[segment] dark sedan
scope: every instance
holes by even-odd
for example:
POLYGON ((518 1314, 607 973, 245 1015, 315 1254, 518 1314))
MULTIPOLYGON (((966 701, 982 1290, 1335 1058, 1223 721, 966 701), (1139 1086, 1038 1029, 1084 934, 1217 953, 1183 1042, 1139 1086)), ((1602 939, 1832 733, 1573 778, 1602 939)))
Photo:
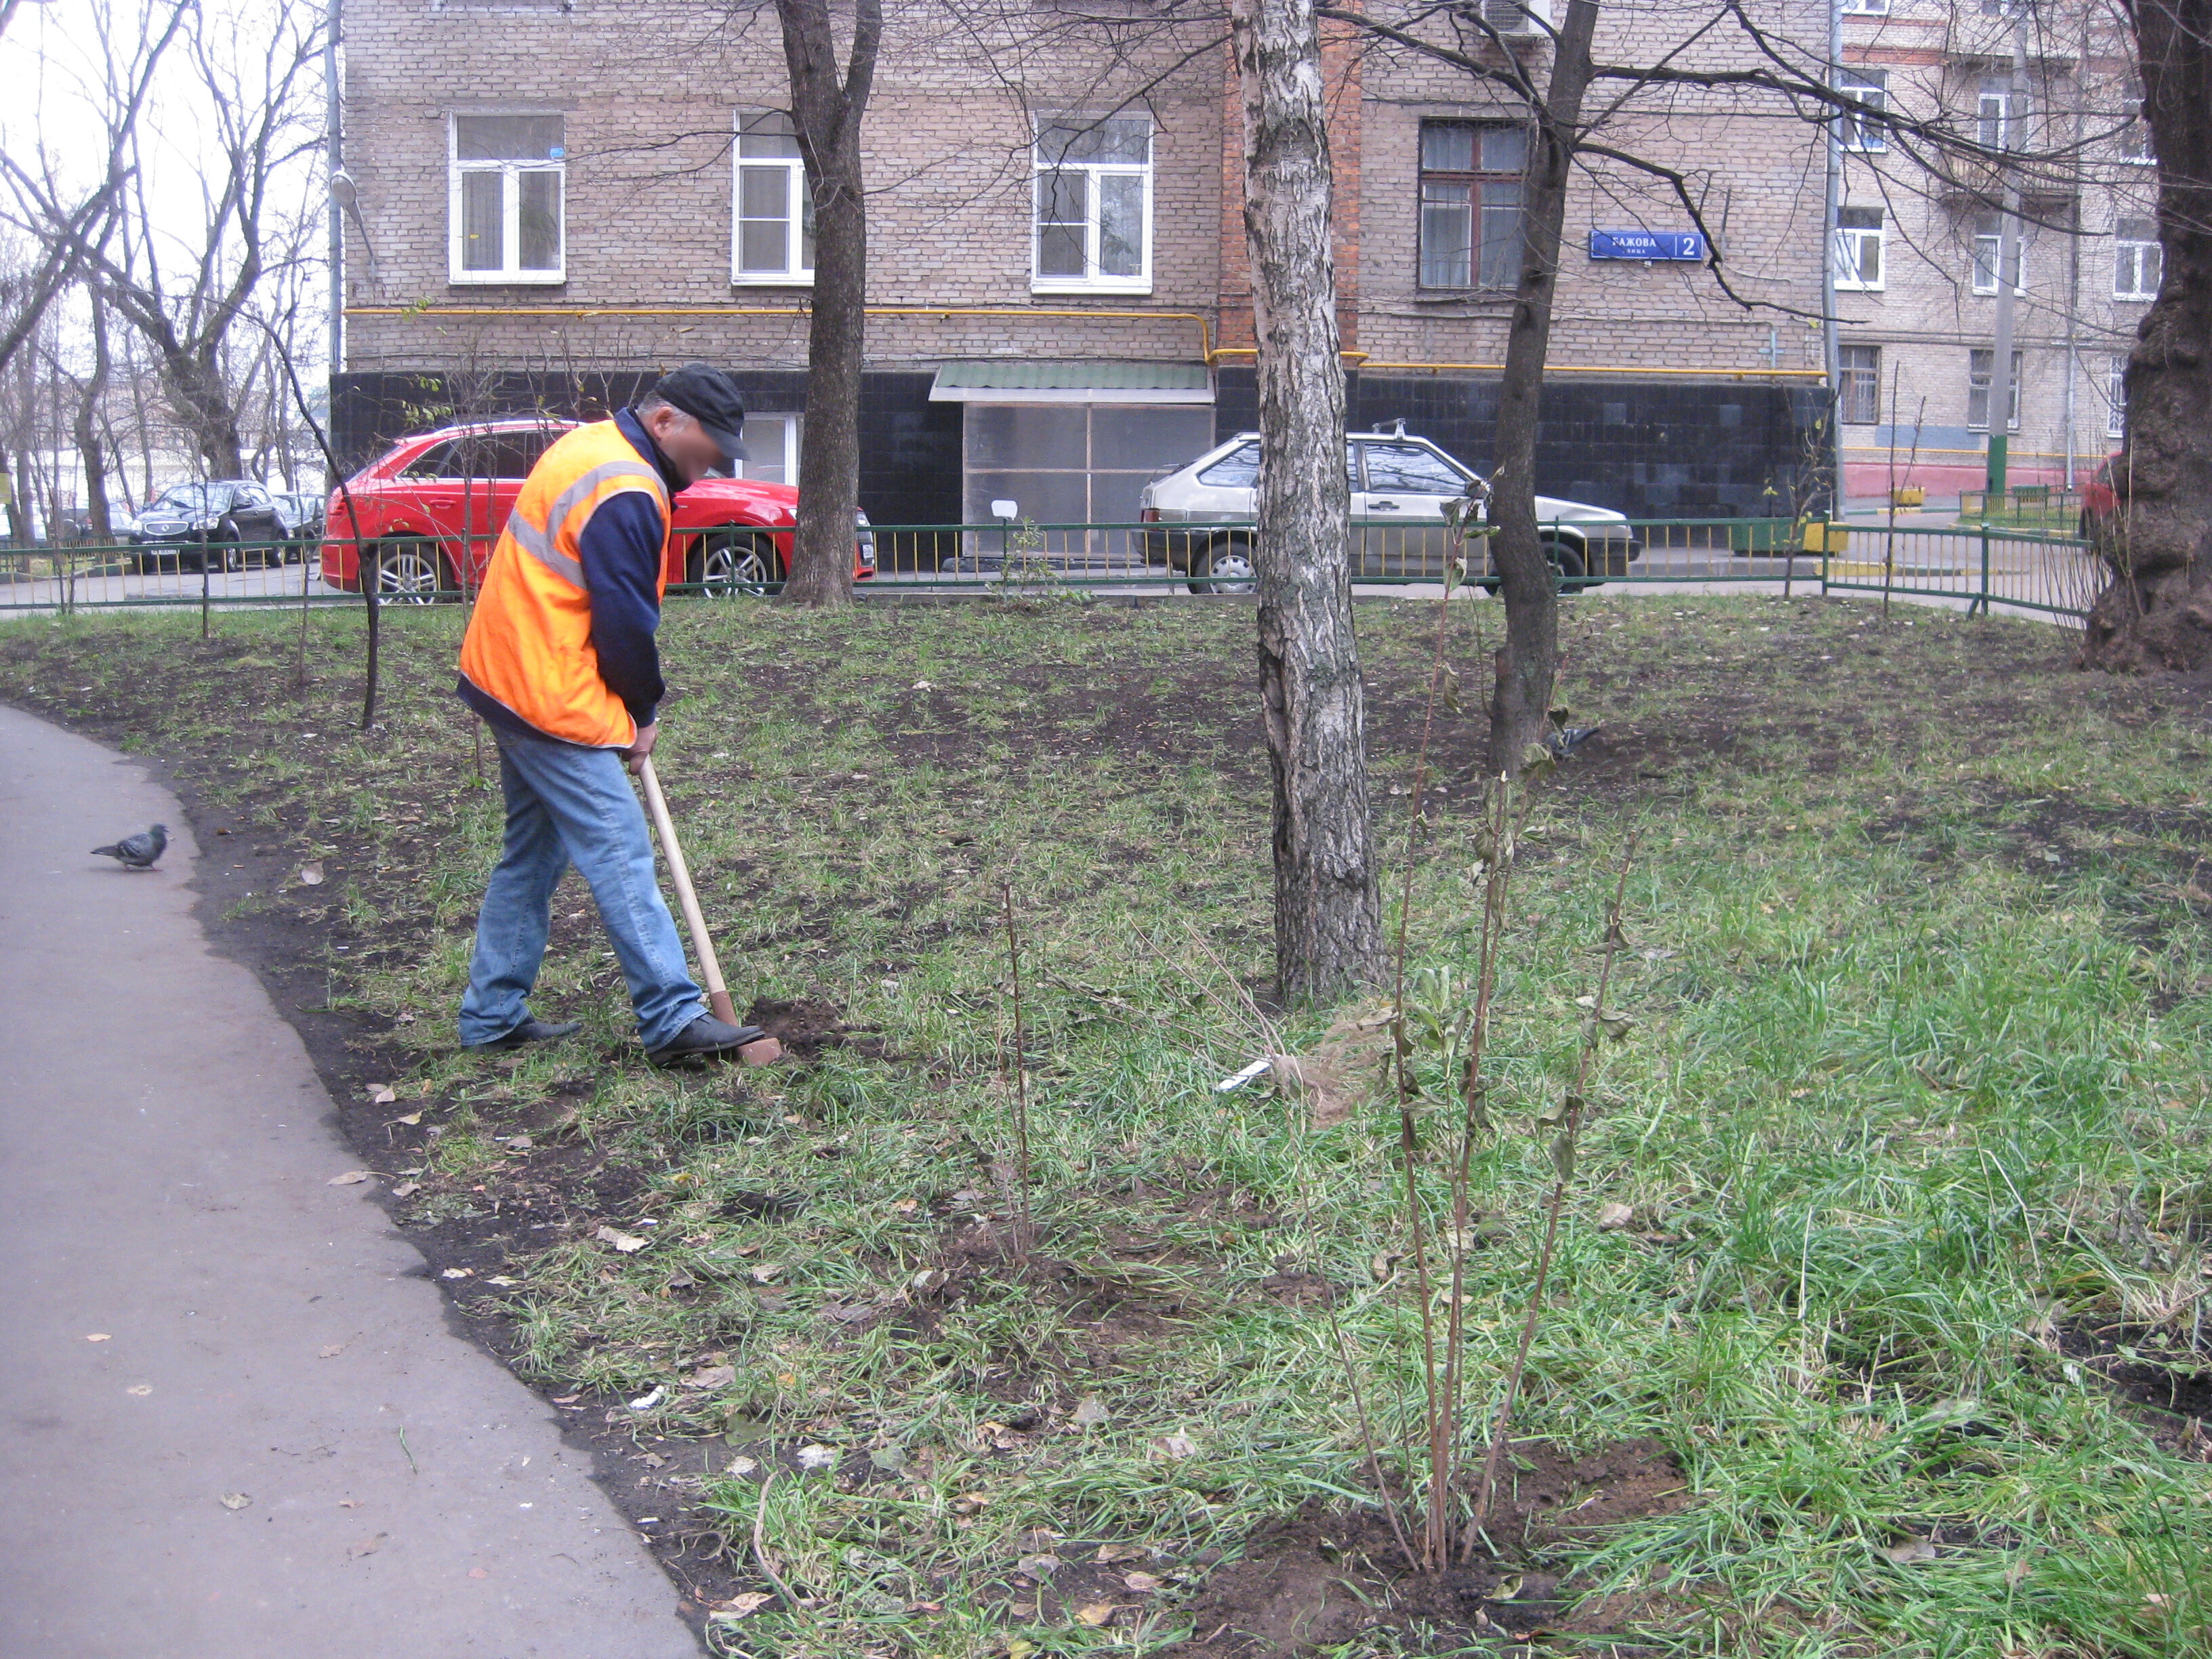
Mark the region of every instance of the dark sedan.
POLYGON ((169 568, 240 570, 250 557, 264 564, 283 562, 282 544, 293 534, 270 492, 262 485, 244 479, 174 485, 146 507, 135 520, 125 540, 137 550, 133 559, 141 571, 169 568))

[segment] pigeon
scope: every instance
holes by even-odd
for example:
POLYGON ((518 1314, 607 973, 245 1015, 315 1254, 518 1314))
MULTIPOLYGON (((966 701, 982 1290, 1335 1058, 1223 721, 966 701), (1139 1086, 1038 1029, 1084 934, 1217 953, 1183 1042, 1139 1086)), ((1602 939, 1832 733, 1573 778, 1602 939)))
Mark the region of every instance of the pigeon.
POLYGON ((1571 755, 1602 727, 1597 726, 1564 726, 1545 738, 1546 747, 1558 758, 1564 759, 1571 755))
POLYGON ((89 855, 112 856, 126 869, 142 870, 153 868, 166 848, 168 836, 165 824, 156 823, 145 831, 125 837, 115 843, 93 848, 89 855))

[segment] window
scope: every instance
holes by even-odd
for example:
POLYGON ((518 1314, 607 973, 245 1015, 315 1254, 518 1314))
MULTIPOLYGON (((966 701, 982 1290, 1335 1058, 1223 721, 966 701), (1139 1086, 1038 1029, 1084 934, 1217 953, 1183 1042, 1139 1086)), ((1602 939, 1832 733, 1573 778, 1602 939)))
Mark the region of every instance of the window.
POLYGON ((1889 9, 1888 0, 1841 0, 1840 10, 1845 15, 1885 15, 1889 9))
POLYGON ((1884 287, 1884 210, 1879 207, 1838 207, 1835 244, 1836 285, 1840 290, 1877 291, 1884 287))
POLYGON ((736 475, 749 479, 796 485, 803 417, 797 414, 746 415, 739 435, 746 453, 736 475))
POLYGON ((1430 495, 1457 495, 1464 493, 1468 477, 1438 453, 1420 444, 1368 442, 1361 446, 1364 454, 1369 493, 1401 493, 1430 495))
POLYGON ((2113 297, 2131 300, 2154 300, 2162 282, 2162 250, 2154 221, 2141 218, 2121 218, 2116 221, 2113 297))
POLYGON ((2124 438, 2127 400, 2126 374, 2129 359, 2124 355, 2114 354, 2108 356, 2106 387, 2107 404, 2106 436, 2116 439, 2124 438))
POLYGON ((2008 149, 2013 112, 2009 80, 1990 76, 1983 81, 1978 98, 1976 141, 1984 149, 2001 151, 2008 149))
POLYGON ((2118 147, 2120 159, 2127 162, 2148 165, 2155 162, 2148 123, 2139 112, 2130 118, 2118 137, 2118 147))
MULTIPOLYGON (((1887 71, 1877 70, 1844 70, 1839 76, 1838 90, 1875 110, 1887 109, 1887 71)), ((1860 116, 1847 114, 1842 118, 1840 130, 1841 143, 1845 149, 1863 153, 1877 153, 1886 150, 1886 137, 1881 125, 1860 116)))
MULTIPOLYGON (((1197 483, 1210 488, 1233 489, 1256 489, 1261 453, 1257 442, 1247 442, 1212 463, 1197 476, 1197 483)), ((1346 476, 1348 490, 1355 494, 1360 489, 1358 444, 1346 441, 1346 476)))
POLYGON ((1839 347, 1839 385, 1840 419, 1845 424, 1873 424, 1880 422, 1881 349, 1878 346, 1846 344, 1839 347))
POLYGON ((1090 121, 1070 118, 1041 124, 1034 151, 1034 263, 1031 290, 1149 292, 1152 195, 1152 125, 1140 117, 1090 121))
POLYGON ((732 282, 738 283, 796 285, 811 283, 814 247, 814 213, 791 117, 781 112, 739 113, 738 122, 732 282))
POLYGON ((1527 133, 1520 127, 1431 121, 1422 125, 1420 139, 1419 286, 1427 289, 1512 289, 1517 285, 1522 250, 1521 192, 1527 157, 1527 133))
MULTIPOLYGON (((1971 226, 1972 246, 1971 269, 1972 293, 1987 296, 1997 293, 2003 242, 2003 216, 1999 211, 1984 210, 1974 214, 1971 226)), ((2015 295, 2025 294, 2024 282, 2027 249, 2025 226, 2016 229, 2011 274, 2015 295)))
POLYGON ((449 194, 450 234, 449 276, 453 283, 558 283, 565 280, 563 220, 565 152, 561 114, 455 114, 452 118, 449 194))
MULTIPOLYGON (((1990 425, 1990 407, 1995 352, 1991 348, 1970 349, 1966 426, 1972 430, 1987 430, 1990 425)), ((2012 352, 2008 430, 2019 431, 2021 423, 2022 352, 2012 352)))

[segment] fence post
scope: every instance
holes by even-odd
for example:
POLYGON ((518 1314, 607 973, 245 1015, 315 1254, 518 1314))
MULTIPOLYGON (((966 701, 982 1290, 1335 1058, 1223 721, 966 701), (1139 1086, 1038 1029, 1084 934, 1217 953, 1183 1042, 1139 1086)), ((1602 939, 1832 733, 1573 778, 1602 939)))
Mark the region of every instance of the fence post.
POLYGON ((1980 525, 1980 590, 1978 598, 1970 608, 1969 614, 1989 615, 1990 560, 1989 526, 1985 515, 1980 525))

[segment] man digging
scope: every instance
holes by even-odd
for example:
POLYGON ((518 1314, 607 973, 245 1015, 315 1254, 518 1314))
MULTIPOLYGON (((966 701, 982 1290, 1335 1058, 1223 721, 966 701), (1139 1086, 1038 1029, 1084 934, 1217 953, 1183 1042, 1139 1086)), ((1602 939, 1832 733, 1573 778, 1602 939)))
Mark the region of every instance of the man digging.
POLYGON ((674 921, 659 890, 646 817, 624 773, 637 773, 655 746, 657 708, 665 692, 655 639, 665 584, 671 495, 741 459, 742 399, 729 376, 702 362, 673 370, 632 407, 562 435, 532 469, 493 552, 461 649, 458 695, 487 721, 498 745, 506 816, 503 853, 486 886, 459 1021, 460 1040, 468 1049, 507 1049, 569 1036, 580 1023, 539 1021, 526 1006, 549 936, 550 897, 565 865, 574 863, 590 888, 627 981, 648 1059, 662 1066, 733 1054, 763 1034, 714 1018, 690 974, 674 921))

